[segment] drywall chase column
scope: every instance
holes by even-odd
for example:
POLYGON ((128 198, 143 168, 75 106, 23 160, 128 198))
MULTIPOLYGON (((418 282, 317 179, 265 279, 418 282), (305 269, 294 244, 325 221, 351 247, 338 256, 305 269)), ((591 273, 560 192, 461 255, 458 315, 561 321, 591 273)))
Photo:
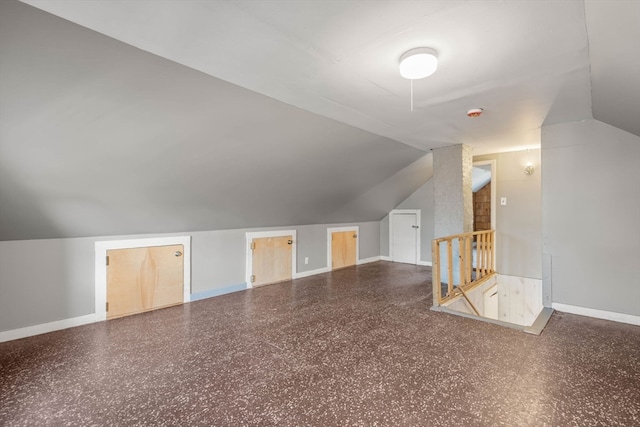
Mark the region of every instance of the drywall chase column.
MULTIPOLYGON (((434 238, 473 231, 472 169, 473 165, 472 148, 463 145, 433 149, 433 155, 434 219, 434 238)), ((447 284, 449 268, 445 244, 440 246, 440 261, 441 281, 447 284)), ((459 263, 455 262, 452 269, 454 283, 459 283, 460 275, 459 263)), ((459 253, 458 246, 453 245, 453 260, 458 259, 459 253)), ((434 287, 433 298, 433 305, 437 306, 439 301, 434 287)))
POLYGON ((434 237, 440 237, 473 231, 472 169, 473 165, 472 148, 465 145, 458 145, 449 147, 438 148, 433 150, 433 157, 434 171, 433 175, 434 197, 434 237))

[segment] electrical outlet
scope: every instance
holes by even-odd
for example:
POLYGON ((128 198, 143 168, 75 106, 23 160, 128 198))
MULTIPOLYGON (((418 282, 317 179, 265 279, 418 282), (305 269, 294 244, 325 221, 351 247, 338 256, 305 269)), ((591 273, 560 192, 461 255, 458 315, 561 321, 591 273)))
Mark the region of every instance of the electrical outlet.
POLYGON ((500 205, 505 206, 507 205, 507 198, 505 197, 501 197, 500 201, 500 205))
POLYGON ((305 257, 304 262, 306 266, 309 262, 309 257, 305 257))

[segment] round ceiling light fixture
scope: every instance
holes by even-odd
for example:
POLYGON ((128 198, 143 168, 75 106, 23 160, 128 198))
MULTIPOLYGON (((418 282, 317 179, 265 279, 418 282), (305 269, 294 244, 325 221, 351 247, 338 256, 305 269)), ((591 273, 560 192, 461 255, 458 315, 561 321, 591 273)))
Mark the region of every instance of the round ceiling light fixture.
POLYGON ((473 118, 479 117, 483 112, 483 108, 475 108, 468 110, 467 115, 468 117, 473 118))
POLYGON ((433 74, 437 69, 438 62, 437 53, 434 49, 426 47, 422 47, 418 48, 412 49, 403 54, 400 59, 400 75, 405 78, 412 80, 425 78, 433 74))

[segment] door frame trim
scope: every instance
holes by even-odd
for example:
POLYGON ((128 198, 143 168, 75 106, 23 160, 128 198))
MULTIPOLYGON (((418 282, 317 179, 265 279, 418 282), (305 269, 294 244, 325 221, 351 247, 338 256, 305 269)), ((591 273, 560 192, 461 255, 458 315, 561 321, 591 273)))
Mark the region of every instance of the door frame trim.
POLYGON ((269 230, 271 231, 250 232, 246 232, 246 255, 245 280, 247 288, 253 288, 251 281, 251 276, 253 273, 252 269, 253 265, 253 253, 251 249, 251 243, 254 238, 282 237, 291 235, 293 240, 292 255, 292 270, 291 275, 292 279, 296 277, 297 263, 297 230, 269 230))
POLYGON ((497 180, 496 176, 497 168, 496 159, 488 160, 473 162, 473 166, 480 166, 491 165, 491 179, 490 183, 491 195, 491 228, 495 230, 496 229, 497 205, 497 180))
POLYGON ((127 249, 160 246, 183 245, 183 303, 190 302, 191 288, 191 236, 173 236, 171 237, 163 237, 105 241, 101 241, 95 242, 95 309, 96 321, 104 321, 107 317, 106 309, 107 291, 107 277, 106 258, 108 250, 127 249))
POLYGON ((357 236, 356 239, 356 259, 354 265, 358 265, 359 258, 359 241, 360 235, 359 230, 359 226, 345 226, 341 227, 335 227, 327 228, 327 267, 329 271, 333 271, 332 264, 332 246, 331 241, 332 233, 336 232, 355 231, 357 236))
POLYGON ((416 235, 416 265, 419 265, 421 261, 421 231, 422 227, 421 220, 421 209, 393 209, 389 214, 389 257, 392 262, 394 261, 393 256, 393 238, 394 234, 393 225, 393 216, 397 214, 415 214, 418 227, 418 232, 416 235))

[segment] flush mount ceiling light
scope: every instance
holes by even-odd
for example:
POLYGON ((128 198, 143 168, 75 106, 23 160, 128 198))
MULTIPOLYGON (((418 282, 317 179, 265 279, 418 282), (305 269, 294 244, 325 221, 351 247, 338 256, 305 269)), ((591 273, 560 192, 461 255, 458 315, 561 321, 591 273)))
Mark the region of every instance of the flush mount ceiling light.
POLYGON ((408 80, 421 79, 432 75, 437 69, 438 62, 437 53, 434 49, 424 47, 409 50, 402 55, 400 59, 400 75, 408 80))
POLYGON ((437 69, 438 62, 437 53, 434 49, 426 47, 420 47, 405 52, 400 58, 400 62, 399 67, 401 76, 407 79, 411 80, 411 111, 413 111, 413 80, 427 77, 433 74, 437 69))

